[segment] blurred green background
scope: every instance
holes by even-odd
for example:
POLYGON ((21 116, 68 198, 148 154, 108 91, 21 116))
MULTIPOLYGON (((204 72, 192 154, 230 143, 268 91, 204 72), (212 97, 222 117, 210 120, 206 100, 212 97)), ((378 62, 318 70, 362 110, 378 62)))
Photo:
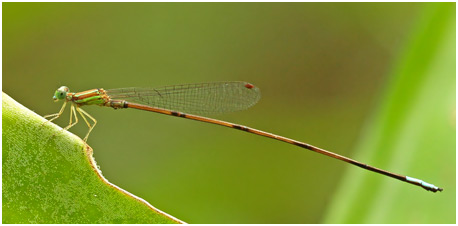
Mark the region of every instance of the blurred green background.
MULTIPOLYGON (((121 187, 146 200, 156 207, 189 223, 455 223, 456 204, 455 103, 455 3, 3 3, 3 91, 19 102, 41 115, 56 113, 62 105, 52 102, 52 95, 59 86, 66 85, 74 92, 95 88, 115 88, 136 86, 151 87, 187 83, 241 80, 251 82, 261 88, 262 100, 250 110, 215 117, 303 141, 387 170, 419 178, 444 188, 444 192, 435 194, 281 142, 213 125, 134 110, 116 110, 91 106, 84 109, 99 121, 88 141, 94 151, 94 156, 106 178, 121 187)), ((82 138, 87 131, 86 124, 80 123, 70 130, 82 138)), ((68 111, 56 123, 64 127, 68 122, 68 111)))

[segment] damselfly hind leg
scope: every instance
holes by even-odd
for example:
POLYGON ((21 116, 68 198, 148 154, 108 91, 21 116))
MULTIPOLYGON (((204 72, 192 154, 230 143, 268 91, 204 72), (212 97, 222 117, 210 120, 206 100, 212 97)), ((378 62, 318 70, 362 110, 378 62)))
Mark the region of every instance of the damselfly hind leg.
POLYGON ((83 140, 85 142, 86 142, 90 133, 95 126, 97 122, 93 117, 83 110, 77 106, 76 109, 82 117, 84 121, 85 121, 89 128, 89 130, 87 134, 83 140), (89 117, 93 122, 93 124, 91 125, 86 118, 85 115, 89 117))

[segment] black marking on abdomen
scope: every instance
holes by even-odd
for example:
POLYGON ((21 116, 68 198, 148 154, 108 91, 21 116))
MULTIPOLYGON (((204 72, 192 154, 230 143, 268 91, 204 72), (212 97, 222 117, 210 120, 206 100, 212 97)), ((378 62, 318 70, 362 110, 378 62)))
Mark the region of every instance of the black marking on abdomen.
POLYGON ((359 167, 367 169, 368 168, 367 164, 362 163, 358 162, 352 162, 350 163, 359 167))
POLYGON ((248 132, 249 130, 250 132, 250 129, 244 126, 237 125, 233 125, 232 128, 248 132))
POLYGON ((309 149, 311 146, 307 144, 303 143, 295 142, 293 144, 303 148, 309 149))
POLYGON ((127 102, 123 100, 111 100, 110 103, 110 107, 115 108, 113 109, 124 108, 128 108, 128 102, 127 102))
POLYGON ((174 111, 171 111, 171 115, 179 117, 183 117, 186 118, 186 114, 174 111))

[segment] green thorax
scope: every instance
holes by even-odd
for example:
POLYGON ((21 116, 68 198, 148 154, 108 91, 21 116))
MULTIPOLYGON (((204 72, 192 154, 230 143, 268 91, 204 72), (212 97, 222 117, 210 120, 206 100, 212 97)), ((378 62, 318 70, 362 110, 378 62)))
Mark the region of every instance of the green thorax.
POLYGON ((84 92, 72 93, 68 93, 67 96, 67 100, 75 103, 81 106, 82 105, 99 105, 103 106, 104 105, 109 101, 109 97, 108 97, 103 89, 91 89, 93 90, 82 91, 84 92))

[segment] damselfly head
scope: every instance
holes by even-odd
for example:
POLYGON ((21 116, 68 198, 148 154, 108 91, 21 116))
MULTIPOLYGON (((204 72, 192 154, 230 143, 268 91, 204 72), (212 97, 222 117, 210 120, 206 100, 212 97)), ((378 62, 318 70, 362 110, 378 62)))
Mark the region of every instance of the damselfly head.
POLYGON ((54 95, 53 98, 56 103, 57 101, 65 99, 68 92, 69 92, 69 88, 65 86, 61 86, 60 88, 56 90, 54 95))

